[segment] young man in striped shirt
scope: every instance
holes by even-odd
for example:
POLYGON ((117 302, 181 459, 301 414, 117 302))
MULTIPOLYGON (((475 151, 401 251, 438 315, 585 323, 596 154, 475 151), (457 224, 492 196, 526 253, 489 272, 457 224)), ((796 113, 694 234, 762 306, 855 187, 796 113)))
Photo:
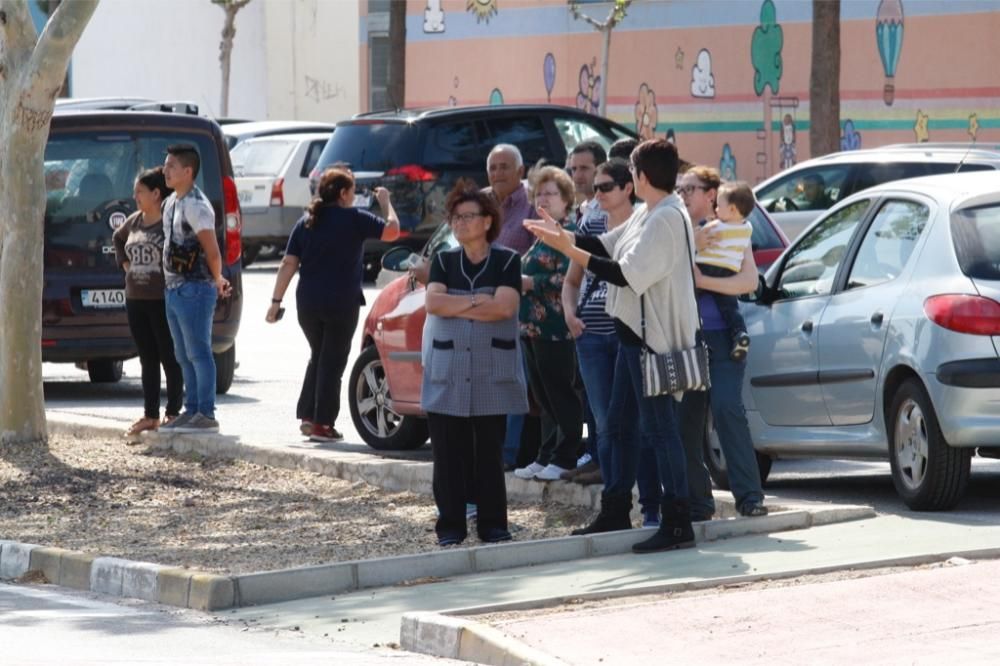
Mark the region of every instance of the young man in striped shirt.
MULTIPOLYGON (((719 221, 713 224, 713 231, 716 236, 718 243, 697 252, 695 261, 703 274, 715 277, 726 277, 739 273, 746 248, 751 244, 752 226, 747 218, 754 208, 755 200, 752 190, 745 181, 732 181, 721 185, 718 190, 717 203, 717 213, 719 221)), ((730 355, 734 361, 744 361, 751 343, 744 320, 740 312, 737 297, 710 292, 729 330, 733 343, 730 355)))

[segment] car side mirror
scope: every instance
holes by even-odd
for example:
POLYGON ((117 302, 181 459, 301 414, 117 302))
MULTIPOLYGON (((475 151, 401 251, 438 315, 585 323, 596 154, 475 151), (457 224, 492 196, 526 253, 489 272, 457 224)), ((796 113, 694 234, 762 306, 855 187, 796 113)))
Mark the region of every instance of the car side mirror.
POLYGON ((767 284, 764 274, 758 274, 758 283, 756 289, 752 292, 739 297, 742 301, 764 305, 768 304, 774 300, 773 295, 773 291, 767 284))
POLYGON ((408 247, 398 246, 387 251, 383 256, 381 260, 381 265, 383 269, 395 272, 404 272, 410 267, 412 251, 408 247))

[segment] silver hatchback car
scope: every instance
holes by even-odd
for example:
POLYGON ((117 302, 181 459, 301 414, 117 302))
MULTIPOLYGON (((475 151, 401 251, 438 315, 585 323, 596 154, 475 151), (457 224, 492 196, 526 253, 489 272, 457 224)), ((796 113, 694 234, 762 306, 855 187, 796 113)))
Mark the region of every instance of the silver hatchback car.
POLYGON ((959 501, 967 484, 972 454, 1000 458, 1000 176, 994 171, 929 177, 883 184, 848 197, 803 232, 766 273, 756 294, 742 308, 752 340, 744 389, 747 413, 758 456, 889 458, 895 487, 908 506, 917 510, 947 510, 959 501))

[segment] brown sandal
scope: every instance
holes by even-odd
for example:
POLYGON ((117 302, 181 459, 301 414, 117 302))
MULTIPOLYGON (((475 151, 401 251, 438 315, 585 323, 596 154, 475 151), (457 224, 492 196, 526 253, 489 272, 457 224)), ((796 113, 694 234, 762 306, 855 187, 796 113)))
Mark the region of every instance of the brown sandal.
POLYGON ((134 437, 145 431, 156 431, 159 426, 159 420, 155 418, 146 418, 145 417, 134 422, 125 434, 128 437, 134 437))

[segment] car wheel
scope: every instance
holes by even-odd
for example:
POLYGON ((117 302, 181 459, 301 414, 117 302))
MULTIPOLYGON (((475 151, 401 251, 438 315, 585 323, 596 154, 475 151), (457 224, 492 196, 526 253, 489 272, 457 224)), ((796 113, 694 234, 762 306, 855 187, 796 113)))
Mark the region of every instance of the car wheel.
POLYGON ((120 381, 123 375, 123 361, 112 359, 94 359, 87 361, 86 365, 90 381, 94 383, 114 383, 120 381))
POLYGON ((896 391, 886 418, 892 479, 898 494, 911 509, 921 511, 947 510, 953 508, 963 495, 969 479, 972 449, 954 448, 945 441, 932 404, 922 384, 914 377, 903 382, 896 391))
POLYGON ((236 366, 237 368, 235 341, 232 346, 227 350, 217 354, 213 354, 216 367, 216 394, 224 394, 229 391, 233 382, 236 366))
POLYGON ((261 250, 259 246, 245 244, 242 248, 241 256, 242 260, 242 266, 245 267, 250 266, 257 258, 261 250))
POLYGON ((428 440, 427 420, 418 417, 397 414, 388 405, 390 396, 383 366, 376 347, 370 344, 359 356, 352 369, 349 381, 349 404, 352 420, 358 432, 367 444, 377 450, 410 450, 418 448, 428 440))
MULTIPOLYGON (((704 442, 704 460, 713 483, 719 490, 731 490, 728 475, 725 458, 711 415, 709 415, 704 442)), ((762 485, 765 485, 773 464, 773 460, 770 456, 755 451, 755 455, 762 485)))

